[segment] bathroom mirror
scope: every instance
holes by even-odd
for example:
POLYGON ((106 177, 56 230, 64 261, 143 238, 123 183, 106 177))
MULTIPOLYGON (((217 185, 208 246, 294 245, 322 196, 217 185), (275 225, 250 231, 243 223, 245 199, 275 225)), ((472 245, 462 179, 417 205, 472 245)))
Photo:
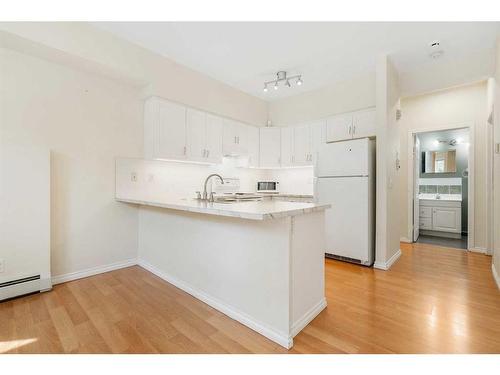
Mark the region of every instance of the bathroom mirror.
POLYGON ((456 172, 456 150, 449 150, 445 151, 428 151, 422 152, 422 173, 452 173, 456 172))

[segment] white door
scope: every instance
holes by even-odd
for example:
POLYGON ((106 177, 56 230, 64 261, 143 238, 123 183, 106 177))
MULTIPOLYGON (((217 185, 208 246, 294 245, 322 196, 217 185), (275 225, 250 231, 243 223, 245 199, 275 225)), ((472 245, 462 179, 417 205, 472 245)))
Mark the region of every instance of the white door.
POLYGON ((156 134, 155 158, 174 159, 185 159, 187 154, 186 141, 186 108, 179 105, 164 101, 160 101, 159 106, 159 111, 158 128, 156 134))
POLYGON ((352 114, 345 114, 331 117, 327 119, 326 130, 326 142, 334 142, 343 140, 352 139, 352 114))
POLYGON ((420 227, 420 217, 419 194, 419 181, 420 175, 421 161, 420 142, 416 135, 413 135, 414 143, 413 158, 414 162, 413 173, 414 173, 413 192, 413 242, 417 241, 419 237, 420 227))
POLYGON ((237 124, 231 120, 225 119, 223 127, 223 155, 232 155, 237 154, 238 149, 237 144, 237 137, 238 131, 237 124))
POLYGON ((280 157, 282 167, 287 167, 292 165, 292 160, 293 150, 292 145, 293 133, 293 129, 290 127, 282 127, 281 130, 281 159, 280 157))
POLYGON ((205 161, 207 153, 206 146, 206 113, 192 109, 187 109, 186 117, 187 137, 187 156, 190 160, 199 161, 205 161))
POLYGON ((374 109, 364 111, 360 111, 353 114, 353 123, 352 132, 353 138, 376 137, 376 113, 374 109))
POLYGON ((436 231, 441 231, 457 233, 461 233, 461 208, 448 207, 433 207, 432 218, 432 229, 436 231))
POLYGON ((366 138, 362 139, 341 142, 329 143, 322 145, 318 155, 315 172, 316 176, 320 177, 337 176, 365 176, 369 174, 369 163, 370 141, 366 138))
POLYGON ((281 147, 281 129, 278 127, 265 127, 260 129, 260 166, 265 168, 276 167, 280 167, 281 147))
POLYGON ((325 211, 326 253, 338 255, 361 260, 364 262, 371 262, 372 254, 373 250, 370 238, 369 221, 369 177, 337 177, 335 178, 318 178, 316 184, 316 193, 320 204, 327 203, 331 204, 332 208, 325 211))
POLYGON ((302 126, 297 126, 293 127, 293 155, 292 160, 294 165, 300 166, 309 164, 310 154, 311 137, 310 132, 310 128, 307 124, 302 126))
POLYGON ((223 128, 223 119, 219 117, 213 115, 207 114, 206 121, 206 151, 207 149, 206 157, 207 161, 214 163, 220 163, 222 160, 222 150, 223 128))

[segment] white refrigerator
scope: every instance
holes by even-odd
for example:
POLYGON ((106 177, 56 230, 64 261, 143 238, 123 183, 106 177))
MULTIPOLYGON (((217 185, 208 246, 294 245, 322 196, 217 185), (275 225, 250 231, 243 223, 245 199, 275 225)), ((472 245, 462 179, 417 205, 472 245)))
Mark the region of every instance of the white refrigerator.
POLYGON ((317 156, 315 164, 315 198, 317 202, 331 204, 331 209, 325 211, 326 247, 325 252, 327 257, 338 259, 368 266, 374 264, 375 242, 375 141, 365 138, 356 140, 322 144, 317 156))

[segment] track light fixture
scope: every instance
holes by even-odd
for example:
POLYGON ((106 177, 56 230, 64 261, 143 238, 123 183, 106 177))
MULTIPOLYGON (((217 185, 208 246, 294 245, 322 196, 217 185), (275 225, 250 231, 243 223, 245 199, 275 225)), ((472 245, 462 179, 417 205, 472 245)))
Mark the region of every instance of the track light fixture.
POLYGON ((289 87, 291 87, 291 81, 293 82, 295 79, 295 83, 299 86, 302 85, 303 81, 302 80, 301 75, 289 76, 288 78, 286 71, 280 71, 276 73, 276 79, 271 81, 264 82, 264 87, 263 91, 266 92, 268 91, 268 86, 269 84, 273 84, 274 90, 278 90, 279 86, 279 82, 285 81, 284 82, 284 86, 289 87))

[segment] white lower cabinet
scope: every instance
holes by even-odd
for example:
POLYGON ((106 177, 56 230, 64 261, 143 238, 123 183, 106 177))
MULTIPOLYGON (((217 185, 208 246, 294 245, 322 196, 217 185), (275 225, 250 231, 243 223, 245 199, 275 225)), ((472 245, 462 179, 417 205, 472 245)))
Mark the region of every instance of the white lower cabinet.
POLYGON ((420 228, 424 230, 428 230, 458 234, 460 234, 462 230, 461 225, 461 201, 431 200, 421 200, 419 201, 420 209, 420 228))
POLYGON ((432 224, 433 230, 457 233, 461 233, 461 208, 456 208, 434 207, 432 215, 432 224))

